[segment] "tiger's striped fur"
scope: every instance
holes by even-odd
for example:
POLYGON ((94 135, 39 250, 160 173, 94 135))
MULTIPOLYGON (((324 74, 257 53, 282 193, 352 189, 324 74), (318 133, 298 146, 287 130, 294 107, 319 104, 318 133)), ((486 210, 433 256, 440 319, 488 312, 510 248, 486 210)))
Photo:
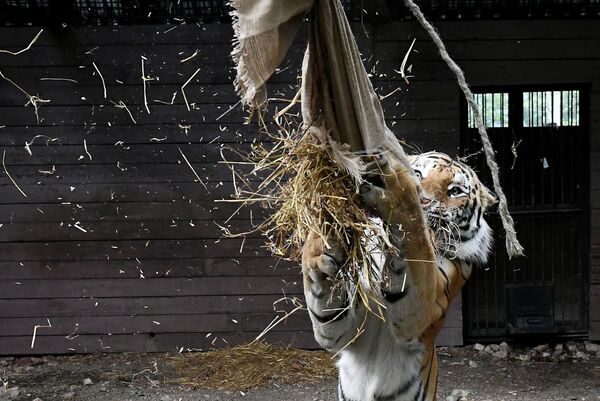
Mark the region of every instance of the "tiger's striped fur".
POLYGON ((392 159, 380 158, 377 164, 381 171, 377 176, 382 185, 362 184, 361 193, 366 206, 374 212, 388 232, 397 252, 385 252, 378 266, 381 279, 380 288, 371 289, 385 306, 384 321, 368 312, 360 300, 351 298, 352 289, 331 283, 346 259, 341 246, 334 244, 327 249, 319 238, 309 235, 303 249, 304 292, 316 340, 326 349, 339 355, 339 399, 345 401, 383 401, 434 400, 436 396, 437 376, 436 337, 442 327, 450 302, 458 294, 470 275, 473 263, 486 262, 491 242, 491 231, 483 217, 486 209, 495 201, 493 196, 481 183, 472 169, 442 153, 432 152, 410 157, 411 166, 404 166, 392 159))

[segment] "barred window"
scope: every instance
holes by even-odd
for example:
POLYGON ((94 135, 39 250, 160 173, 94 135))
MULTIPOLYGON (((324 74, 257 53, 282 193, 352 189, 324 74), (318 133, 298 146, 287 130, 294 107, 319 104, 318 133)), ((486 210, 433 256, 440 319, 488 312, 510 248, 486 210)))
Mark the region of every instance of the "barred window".
POLYGON ((547 91, 523 92, 523 127, 539 127, 580 126, 580 98, 578 90, 564 90, 562 91, 547 91))
MULTIPOLYGON (((473 95, 477 104, 478 104, 481 111, 481 116, 486 128, 505 128, 509 126, 509 93, 478 93, 473 95)), ((477 128, 474 114, 471 108, 469 106, 468 113, 468 128, 477 128)))

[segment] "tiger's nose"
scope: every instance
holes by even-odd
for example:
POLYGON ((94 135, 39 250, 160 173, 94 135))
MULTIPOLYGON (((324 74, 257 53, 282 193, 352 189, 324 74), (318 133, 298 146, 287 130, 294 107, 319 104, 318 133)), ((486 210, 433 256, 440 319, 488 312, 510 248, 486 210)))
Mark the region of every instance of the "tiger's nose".
POLYGON ((421 205, 423 206, 427 206, 431 204, 432 200, 432 199, 425 197, 421 197, 420 200, 421 205))

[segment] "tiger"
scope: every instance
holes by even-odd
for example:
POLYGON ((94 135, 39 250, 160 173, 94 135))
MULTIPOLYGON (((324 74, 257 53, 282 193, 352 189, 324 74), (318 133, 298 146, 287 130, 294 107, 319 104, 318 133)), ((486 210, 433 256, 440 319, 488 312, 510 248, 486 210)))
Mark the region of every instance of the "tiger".
POLYGON ((486 263, 491 249, 492 231, 485 219, 485 212, 497 201, 496 197, 480 180, 472 168, 444 153, 429 152, 408 157, 409 166, 390 155, 371 156, 369 171, 359 189, 363 204, 389 233, 395 252, 385 252, 382 262, 376 264, 380 272, 380 288, 370 289, 385 307, 383 319, 368 311, 360 297, 354 296, 351 284, 336 285, 334 280, 345 262, 344 246, 328 238, 327 243, 312 233, 308 235, 302 249, 302 268, 305 299, 315 338, 319 345, 337 356, 338 378, 338 396, 340 401, 432 401, 436 399, 438 365, 435 344, 436 337, 442 328, 450 303, 457 295, 471 274, 474 265, 486 263))

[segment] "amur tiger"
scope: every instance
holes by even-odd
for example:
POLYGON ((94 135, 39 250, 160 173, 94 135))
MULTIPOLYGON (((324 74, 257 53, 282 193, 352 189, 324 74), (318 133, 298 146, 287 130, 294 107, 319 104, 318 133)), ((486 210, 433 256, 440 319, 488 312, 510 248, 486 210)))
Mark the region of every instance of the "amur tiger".
POLYGON ((400 251, 384 253, 379 264, 381 286, 372 290, 385 306, 384 320, 368 312, 358 297, 352 297, 352 289, 331 283, 346 259, 342 246, 334 244, 327 249, 319 238, 310 235, 304 244, 302 259, 305 298, 317 342, 332 353, 340 353, 337 365, 339 369, 339 399, 343 401, 371 401, 432 400, 436 398, 437 376, 436 337, 442 327, 450 302, 460 291, 471 273, 473 264, 486 263, 493 233, 484 219, 485 210, 497 201, 495 196, 483 185, 470 167, 442 153, 431 152, 409 157, 411 166, 406 166, 389 156, 382 155, 371 158, 370 171, 360 189, 362 200, 390 234, 394 247, 400 251))

